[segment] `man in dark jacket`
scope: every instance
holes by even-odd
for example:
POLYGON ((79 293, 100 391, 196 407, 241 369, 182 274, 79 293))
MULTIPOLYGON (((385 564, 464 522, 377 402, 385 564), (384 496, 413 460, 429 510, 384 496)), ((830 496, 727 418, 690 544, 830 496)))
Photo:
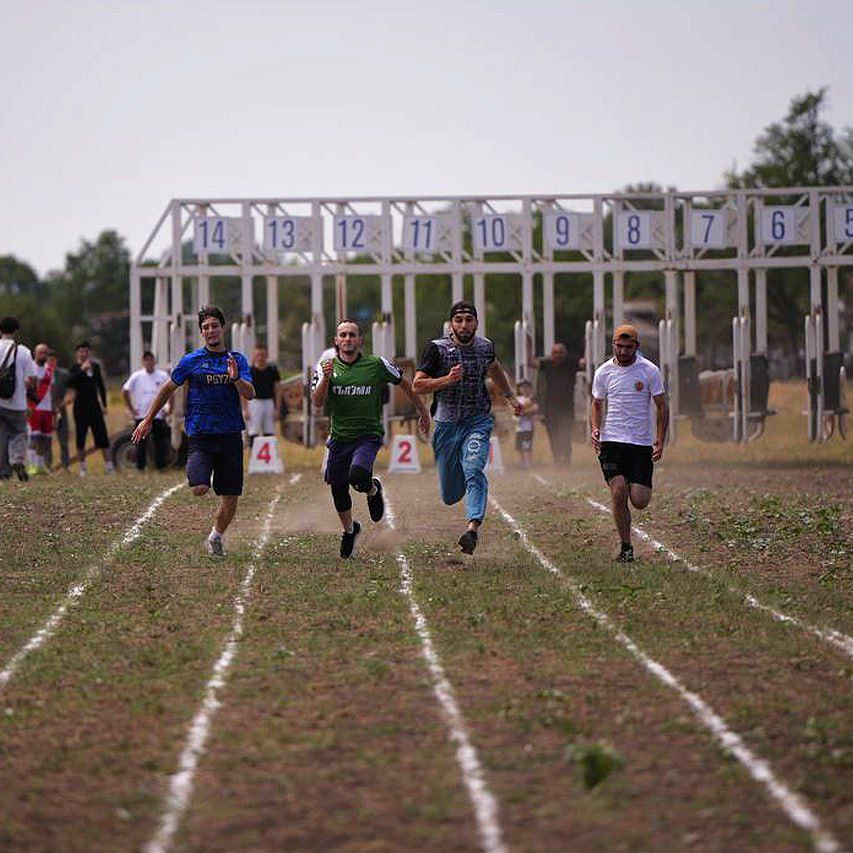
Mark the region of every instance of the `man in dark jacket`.
POLYGON ((105 463, 105 473, 113 475, 114 469, 109 450, 109 439, 104 417, 107 407, 107 396, 100 365, 91 358, 91 346, 87 340, 78 344, 75 348, 76 363, 71 367, 67 384, 69 395, 73 401, 73 413, 75 425, 75 438, 80 476, 85 476, 87 472, 85 445, 87 434, 91 428, 96 448, 101 449, 105 463))
POLYGON ((571 435, 574 413, 574 397, 575 369, 570 362, 566 345, 562 342, 557 342, 552 346, 551 357, 543 357, 539 361, 537 400, 542 418, 547 430, 554 460, 560 464, 570 464, 572 452, 571 435))

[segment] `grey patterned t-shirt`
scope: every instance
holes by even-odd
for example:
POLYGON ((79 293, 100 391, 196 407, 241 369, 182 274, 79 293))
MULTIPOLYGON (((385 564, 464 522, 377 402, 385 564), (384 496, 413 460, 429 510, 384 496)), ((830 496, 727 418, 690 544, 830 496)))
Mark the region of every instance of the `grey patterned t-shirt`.
POLYGON ((470 345, 462 346, 450 338, 435 339, 426 346, 417 369, 433 379, 447 375, 454 365, 461 363, 464 367, 461 381, 436 392, 433 407, 434 420, 441 422, 457 422, 474 415, 488 414, 491 408, 491 402, 485 381, 489 365, 496 360, 493 342, 485 338, 475 337, 470 345))

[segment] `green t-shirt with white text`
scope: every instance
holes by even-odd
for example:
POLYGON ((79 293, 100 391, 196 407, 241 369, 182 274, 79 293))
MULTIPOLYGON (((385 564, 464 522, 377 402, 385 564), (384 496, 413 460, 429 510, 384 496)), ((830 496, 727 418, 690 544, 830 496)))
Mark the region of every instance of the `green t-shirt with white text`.
POLYGON ((382 421, 382 387, 387 384, 398 384, 402 378, 401 370, 384 357, 360 354, 353 363, 348 364, 337 357, 333 360, 334 367, 329 386, 331 425, 330 435, 336 441, 351 442, 365 435, 383 436, 384 432, 382 421))

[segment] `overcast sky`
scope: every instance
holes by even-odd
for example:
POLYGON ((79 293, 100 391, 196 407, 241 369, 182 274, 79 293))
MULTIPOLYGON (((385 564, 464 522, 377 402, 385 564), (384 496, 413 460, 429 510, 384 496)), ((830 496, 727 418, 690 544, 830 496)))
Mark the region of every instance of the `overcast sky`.
POLYGON ((828 119, 837 127, 853 124, 853 4, 848 0, 704 2, 652 0, 438 2, 297 0, 180 2, 0 0, 0 254, 13 253, 43 273, 63 265, 64 254, 106 228, 116 228, 137 251, 171 197, 607 192, 631 182, 652 180, 684 189, 716 188, 726 167, 748 164, 755 138, 767 124, 782 117, 793 95, 825 85, 830 87, 828 119))

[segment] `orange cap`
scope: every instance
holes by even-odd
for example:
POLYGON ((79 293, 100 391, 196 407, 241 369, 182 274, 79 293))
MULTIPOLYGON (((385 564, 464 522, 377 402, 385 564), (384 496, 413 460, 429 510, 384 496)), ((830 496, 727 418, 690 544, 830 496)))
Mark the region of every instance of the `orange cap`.
POLYGON ((627 337, 633 339, 634 341, 638 341, 638 334, 636 328, 629 324, 624 324, 619 326, 614 330, 613 337, 614 340, 627 337))

